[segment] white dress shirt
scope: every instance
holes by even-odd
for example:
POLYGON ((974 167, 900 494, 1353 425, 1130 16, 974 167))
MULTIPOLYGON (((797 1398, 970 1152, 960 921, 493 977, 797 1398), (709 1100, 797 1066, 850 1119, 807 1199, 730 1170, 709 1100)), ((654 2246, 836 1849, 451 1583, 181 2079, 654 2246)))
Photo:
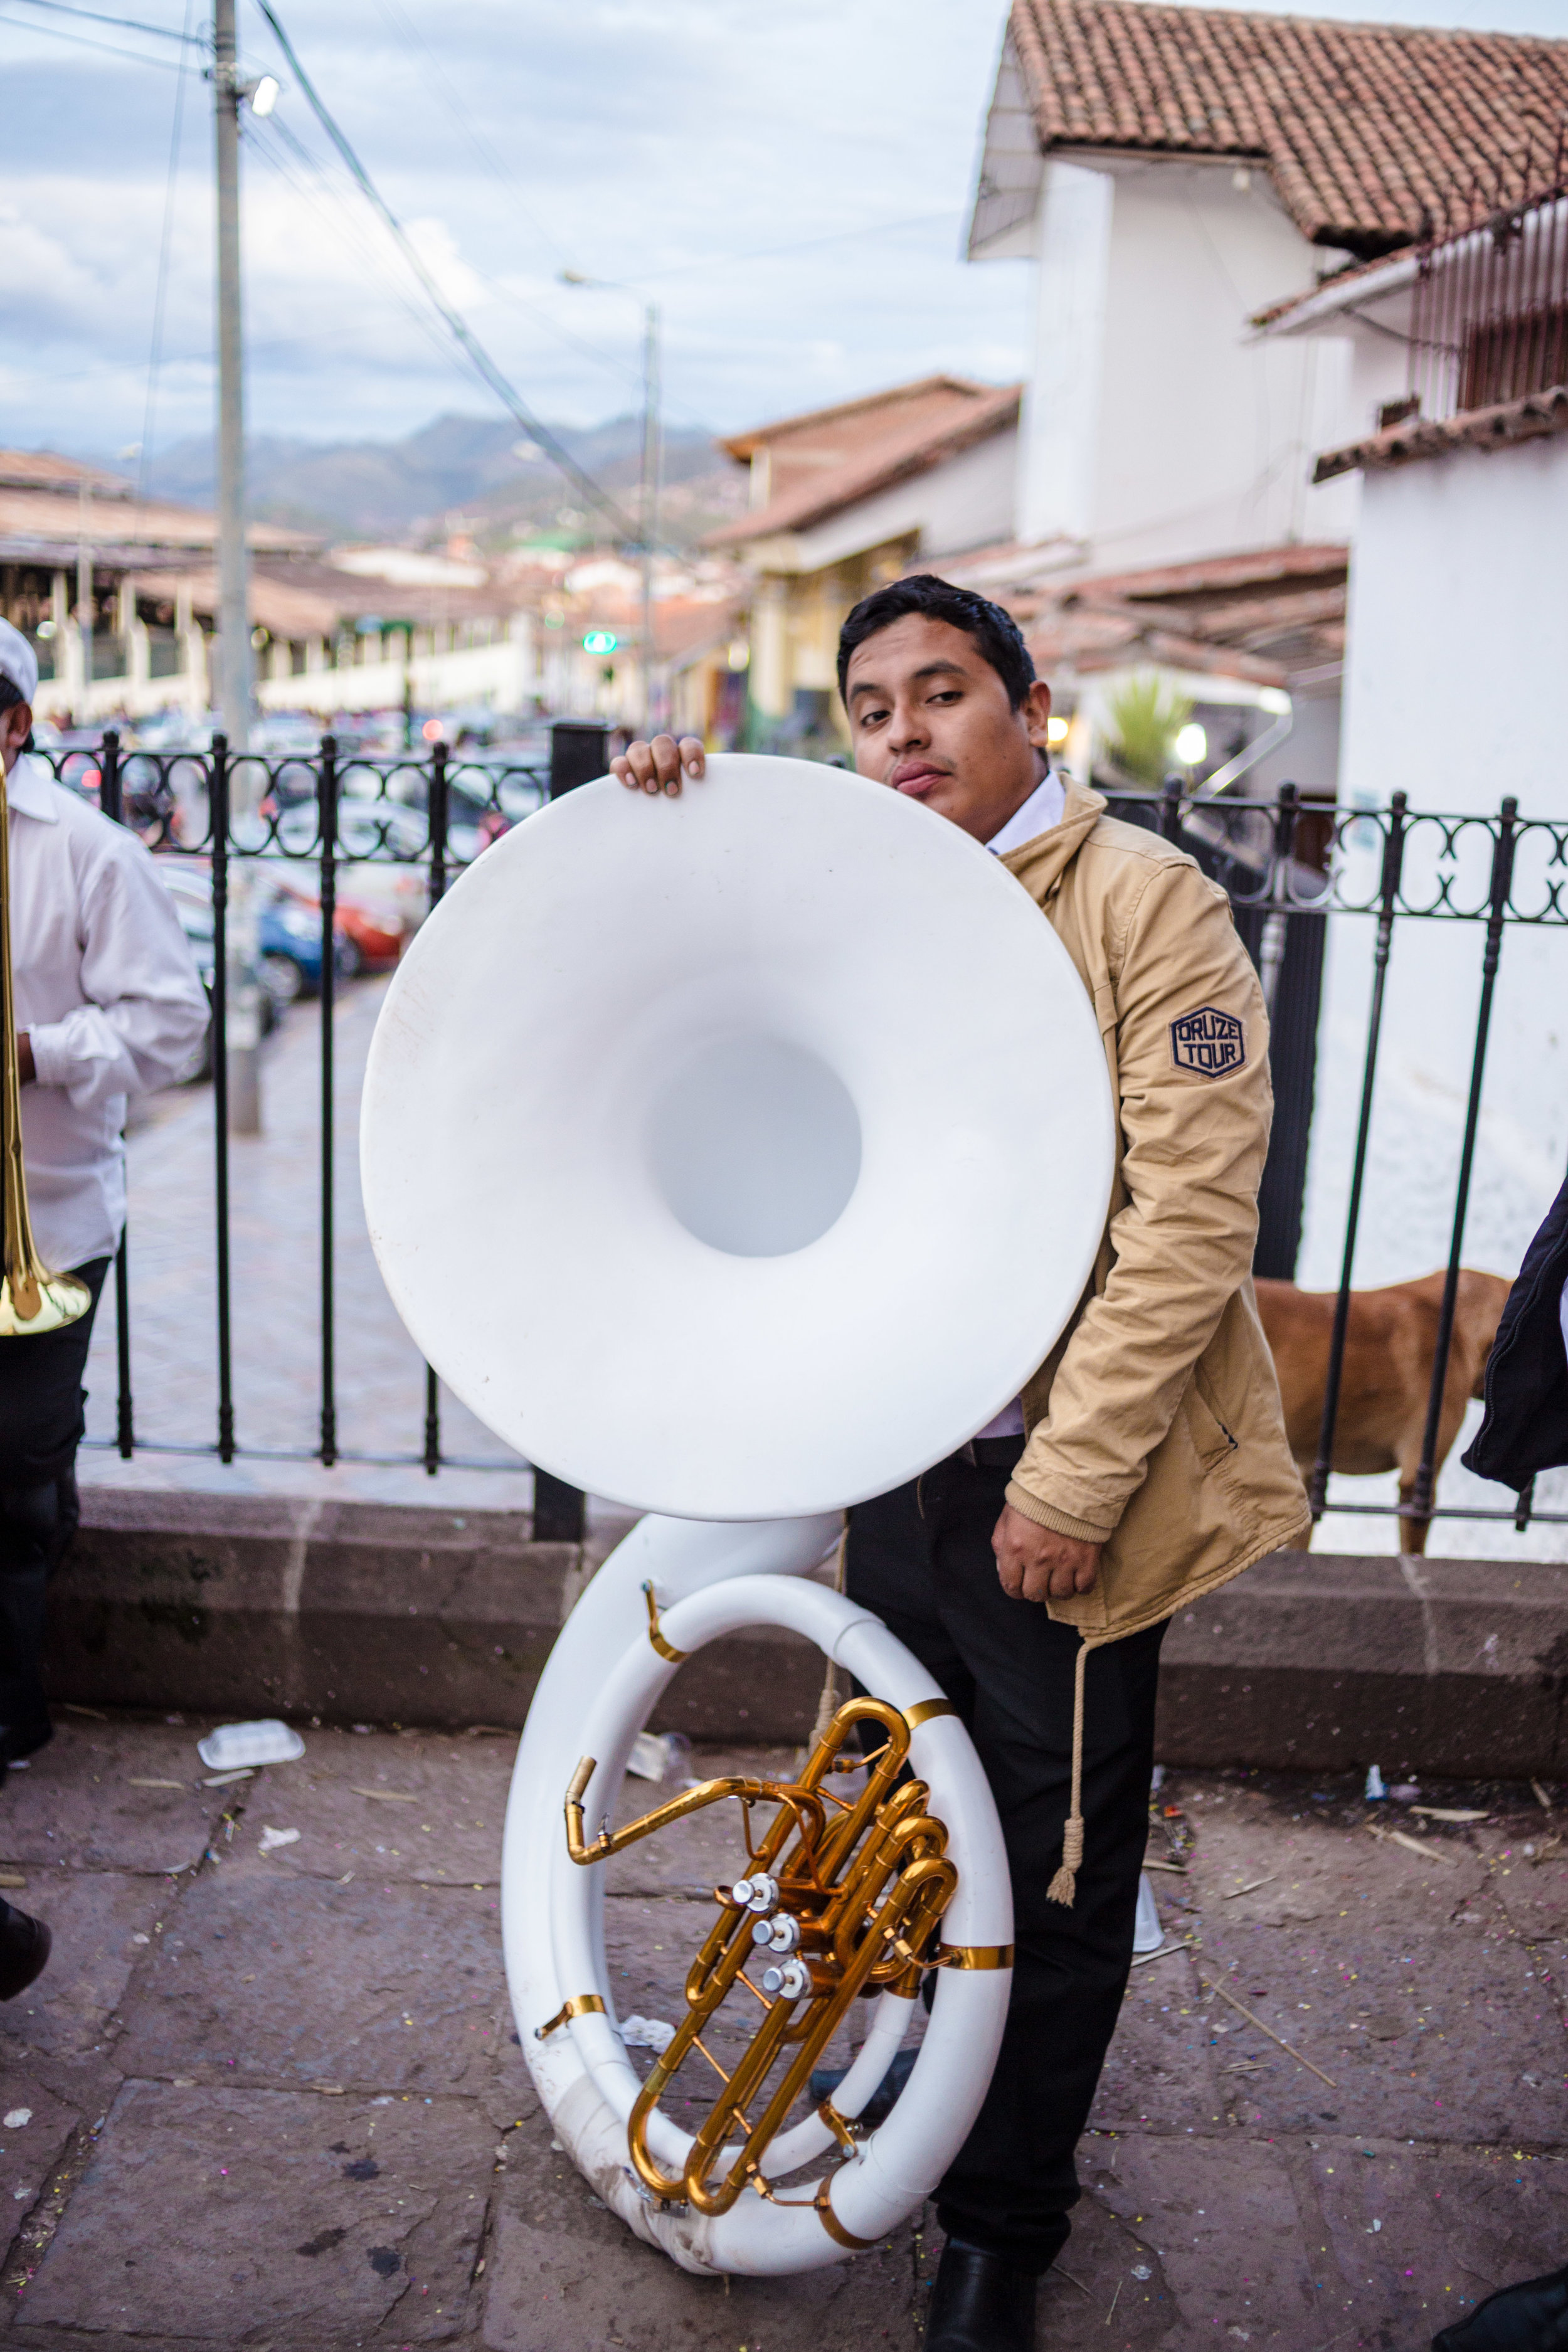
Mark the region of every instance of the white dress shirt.
MULTIPOLYGON (((1054 772, 1049 772, 1013 816, 984 845, 1000 857, 1059 824, 1065 809, 1065 787, 1054 772)), ((975 1435, 981 1439, 1022 1436, 1025 1429, 1021 1401, 1018 1397, 1005 1408, 975 1435)))
POLYGON ((18 1027, 31 1038, 37 1080, 22 1093, 23 1152, 35 1240, 47 1265, 67 1271, 115 1250, 125 1216, 123 1126, 128 1095, 166 1086, 191 1066, 209 1021, 206 996, 171 900, 142 841, 55 782, 44 761, 24 756, 8 779, 11 943, 18 1027))

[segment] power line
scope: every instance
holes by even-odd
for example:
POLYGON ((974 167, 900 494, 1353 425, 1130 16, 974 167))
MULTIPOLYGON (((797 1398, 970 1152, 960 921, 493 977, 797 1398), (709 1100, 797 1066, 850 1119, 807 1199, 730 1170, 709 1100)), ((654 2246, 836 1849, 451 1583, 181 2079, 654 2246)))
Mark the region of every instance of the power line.
POLYGON ((658 280, 706 269, 776 257, 784 257, 827 245, 868 239, 907 228, 949 221, 962 216, 958 207, 951 207, 943 211, 832 233, 786 245, 742 254, 725 255, 641 273, 638 282, 658 280))
MULTIPOLYGON (((188 58, 182 57, 174 100, 153 315, 143 425, 138 467, 137 507, 144 504, 163 356, 162 348, 188 58)), ((184 38, 188 38, 195 0, 186 0, 184 38)))
POLYGON ((368 237, 362 235, 360 223, 325 173, 320 163, 276 114, 266 121, 265 131, 270 136, 258 139, 258 125, 253 121, 247 127, 248 140, 272 169, 331 229, 334 227, 372 274, 379 278, 418 331, 445 363, 450 364, 450 351, 424 308, 412 299, 407 289, 387 266, 384 253, 368 237), (271 146, 272 138, 281 142, 310 177, 302 178, 271 146))
POLYGON ((377 211, 448 330, 479 376, 523 430, 542 446, 579 492, 610 521, 619 536, 634 544, 640 542, 639 528, 578 463, 551 430, 534 415, 442 290, 398 219, 382 195, 314 88, 268 0, 257 0, 306 100, 363 194, 377 211))
MULTIPOLYGON (((180 66, 173 60, 128 50, 49 25, 21 25, 14 19, 5 19, 13 28, 110 55, 122 61, 179 73, 180 66)), ((37 0, 28 0, 28 5, 37 5, 37 0)))
MULTIPOLYGON (((205 45, 187 31, 178 34, 165 28, 126 17, 104 15, 100 12, 71 5, 71 0, 23 0, 25 5, 80 17, 100 24, 139 32, 155 37, 201 47, 205 45)), ((188 28, 189 17, 187 10, 186 25, 188 28)))
POLYGON ((477 154, 505 190, 530 228, 555 249, 559 257, 567 257, 559 241, 529 209, 514 179, 477 125, 437 56, 420 34, 399 0, 378 0, 378 5, 403 39, 421 51, 430 73, 440 87, 454 118, 466 132, 477 154))

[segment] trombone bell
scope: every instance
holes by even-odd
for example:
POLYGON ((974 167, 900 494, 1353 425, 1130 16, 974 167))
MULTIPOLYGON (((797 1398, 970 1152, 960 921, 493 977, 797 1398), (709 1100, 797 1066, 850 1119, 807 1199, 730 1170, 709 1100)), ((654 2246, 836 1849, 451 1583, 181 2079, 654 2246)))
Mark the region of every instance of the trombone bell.
POLYGON ((9 1274, 0 1280, 0 1338, 39 1336, 71 1324, 87 1313, 91 1304, 90 1292, 72 1276, 49 1274, 34 1260, 14 1283, 9 1274))

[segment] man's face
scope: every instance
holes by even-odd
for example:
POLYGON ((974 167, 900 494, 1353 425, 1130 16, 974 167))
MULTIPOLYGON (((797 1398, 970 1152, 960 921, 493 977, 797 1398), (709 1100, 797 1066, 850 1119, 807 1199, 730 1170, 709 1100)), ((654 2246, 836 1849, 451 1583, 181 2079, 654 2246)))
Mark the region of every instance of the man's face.
POLYGON ((1043 775, 1050 689, 1037 680, 1018 710, 1012 709, 1004 682, 966 631, 924 614, 910 614, 877 632, 854 651, 845 685, 857 772, 915 798, 983 843, 992 838, 1026 800, 1043 775))
POLYGON ((5 772, 8 776, 26 744, 33 724, 33 714, 30 705, 23 703, 14 705, 0 712, 0 752, 3 756, 5 772))

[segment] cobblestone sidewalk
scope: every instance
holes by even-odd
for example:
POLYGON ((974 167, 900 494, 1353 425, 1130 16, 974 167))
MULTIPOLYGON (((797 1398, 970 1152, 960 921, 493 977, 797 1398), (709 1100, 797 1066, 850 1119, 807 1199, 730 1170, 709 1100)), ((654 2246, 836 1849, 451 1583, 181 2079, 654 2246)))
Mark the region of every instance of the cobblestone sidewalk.
MULTIPOLYGON (((856 2263, 788 2282, 691 2281, 629 2238, 558 2152, 531 2090, 502 1992, 497 1876, 510 1739, 310 1729, 304 1760, 209 1790, 194 1749, 203 1725, 104 1720, 64 1713, 55 1743, 0 1791, 0 1855, 11 1896, 54 1923, 57 1957, 37 1988, 0 2011, 0 2338, 33 2352, 340 2352, 451 2344, 496 2352, 913 2352, 937 2241, 920 2221, 856 2263), (300 1834, 263 1856, 266 1828, 300 1834)), ((1437 1792, 1435 1802, 1494 1804, 1486 1821, 1423 1827, 1331 1784, 1173 1775, 1160 1794, 1152 1852, 1171 1948, 1137 1970, 1080 2161, 1085 2190, 1066 2258, 1044 2293, 1040 2344, 1070 2352, 1183 2352, 1200 2344, 1409 2352, 1490 2287, 1568 2257, 1562 1975, 1568 1899, 1562 1823, 1526 1791, 1437 1792)), ((721 1855, 713 1815, 619 1858, 607 1911, 621 2012, 671 2018, 721 1855)))

